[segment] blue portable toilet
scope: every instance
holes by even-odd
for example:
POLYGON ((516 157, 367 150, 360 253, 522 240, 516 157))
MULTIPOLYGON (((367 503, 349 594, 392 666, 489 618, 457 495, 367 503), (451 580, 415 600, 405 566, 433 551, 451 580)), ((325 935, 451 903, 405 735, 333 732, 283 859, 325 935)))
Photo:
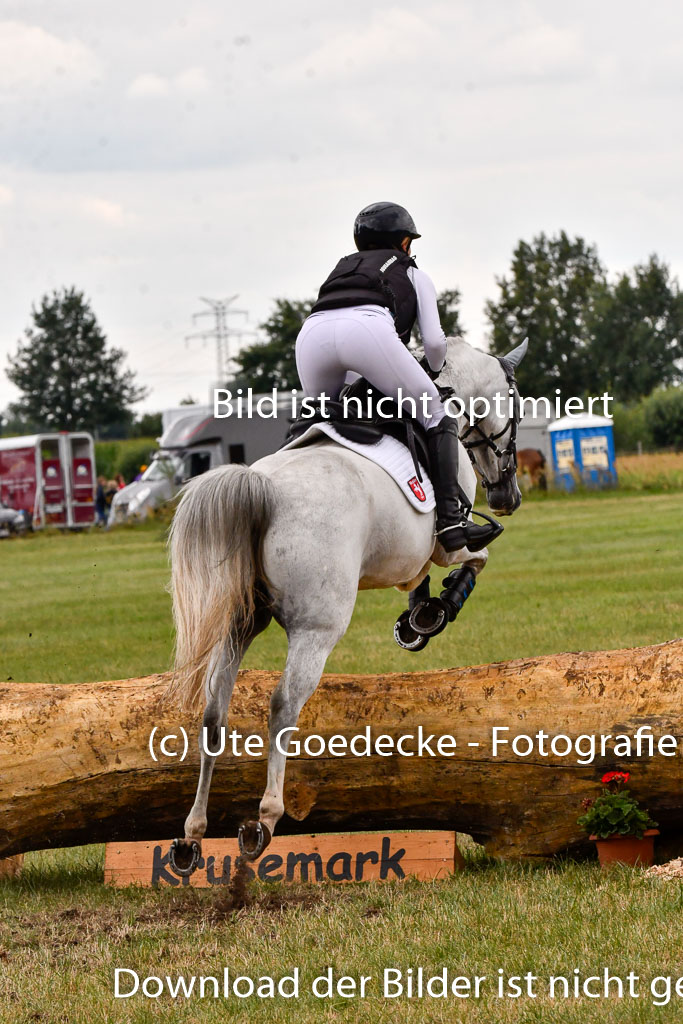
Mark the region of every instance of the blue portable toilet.
POLYGON ((612 420, 595 414, 584 413, 576 416, 565 416, 552 423, 548 429, 551 439, 553 466, 556 483, 568 490, 573 490, 580 481, 588 487, 604 488, 617 486, 617 479, 612 420))

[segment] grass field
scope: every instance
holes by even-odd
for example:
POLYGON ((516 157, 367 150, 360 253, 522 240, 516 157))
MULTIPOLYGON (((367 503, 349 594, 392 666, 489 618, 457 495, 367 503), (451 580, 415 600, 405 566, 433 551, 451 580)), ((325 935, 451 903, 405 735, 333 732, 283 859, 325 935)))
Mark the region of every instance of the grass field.
POLYGON ((661 883, 628 869, 618 869, 605 881, 594 866, 566 863, 541 869, 489 864, 474 853, 468 870, 439 883, 369 883, 356 887, 302 886, 258 888, 251 907, 227 916, 215 891, 106 890, 101 883, 98 851, 35 856, 22 882, 2 886, 0 1006, 3 1021, 83 1024, 163 1021, 167 1024, 245 1020, 258 1024, 348 1020, 363 1022, 449 1022, 562 1024, 566 1022, 680 1022, 682 999, 675 996, 667 1007, 655 1008, 648 990, 652 977, 681 974, 682 883, 661 883), (235 974, 279 977, 300 968, 302 990, 299 1000, 181 999, 113 999, 114 968, 134 969, 140 976, 221 975, 225 965, 235 974), (383 999, 378 996, 383 969, 412 967, 434 973, 446 966, 457 976, 484 975, 495 985, 500 967, 509 975, 538 976, 537 998, 499 999, 488 988, 481 999, 383 999), (548 1001, 546 979, 553 975, 572 976, 577 966, 584 977, 608 970, 623 977, 632 971, 640 977, 640 999, 548 1001), (315 999, 306 988, 331 965, 339 975, 373 976, 367 999, 315 999))
MULTIPOLYGON (((30 854, 22 879, 0 882, 0 1021, 81 1024, 247 1020, 254 1022, 358 1021, 363 1022, 506 1022, 635 1024, 683 1020, 683 995, 673 994, 668 1005, 654 1006, 648 983, 657 975, 683 976, 683 882, 660 882, 624 868, 603 878, 595 865, 566 862, 530 867, 489 862, 478 847, 467 844, 468 870, 442 882, 328 886, 255 887, 248 908, 232 914, 219 892, 110 890, 102 885, 102 848, 30 854), (219 974, 226 965, 236 974, 280 976, 301 969, 301 997, 297 1000, 112 998, 115 967, 134 969, 141 975, 219 974), (413 966, 434 973, 446 966, 457 976, 487 975, 481 999, 381 999, 382 970, 413 966), (547 977, 598 974, 606 967, 615 975, 638 974, 639 999, 548 1000, 547 977), (340 974, 373 976, 367 999, 315 999, 309 983, 330 965, 340 974), (498 970, 537 976, 537 998, 496 998, 498 970)), ((391 639, 391 627, 406 598, 393 591, 361 594, 351 628, 327 668, 352 672, 399 671, 483 662, 553 651, 631 646, 667 640, 681 633, 681 494, 546 500, 521 507, 492 551, 491 561, 458 622, 418 656, 400 652, 391 639)), ((65 682, 140 675, 168 668, 171 646, 169 600, 163 588, 168 573, 160 526, 105 534, 33 537, 0 545, 0 679, 65 682)), ((281 632, 274 626, 250 650, 248 666, 274 668, 282 665, 284 646, 281 632)))
MULTIPOLYGON (((394 620, 406 604, 406 596, 392 590, 361 593, 350 628, 328 661, 329 671, 360 672, 403 671, 480 663, 565 650, 618 648, 663 641, 680 633, 683 580, 681 569, 681 494, 592 497, 528 503, 505 523, 505 534, 492 548, 491 559, 456 624, 417 655, 401 651, 391 637, 394 620)), ((32 536, 1 545, 0 680, 61 682, 124 678, 168 669, 172 644, 169 596, 164 590, 168 576, 163 527, 154 524, 104 533, 32 536)), ((282 668, 286 646, 283 632, 274 624, 250 649, 244 667, 282 668)), ((445 572, 436 570, 432 590, 436 590, 445 572)))

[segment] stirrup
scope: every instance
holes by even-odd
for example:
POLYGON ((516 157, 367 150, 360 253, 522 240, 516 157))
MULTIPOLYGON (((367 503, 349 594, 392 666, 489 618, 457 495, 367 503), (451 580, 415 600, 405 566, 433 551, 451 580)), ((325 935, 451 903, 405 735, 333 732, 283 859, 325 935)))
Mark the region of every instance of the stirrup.
POLYGON ((494 540, 503 532, 504 528, 498 521, 491 516, 474 510, 471 514, 485 519, 489 527, 476 524, 468 520, 449 525, 436 532, 437 540, 444 534, 454 531, 462 530, 462 541, 450 541, 442 545, 446 551, 451 551, 466 547, 470 551, 475 552, 485 547, 494 540), (475 531, 468 539, 467 535, 470 530, 475 531), (480 534, 477 539, 476 533, 480 534))

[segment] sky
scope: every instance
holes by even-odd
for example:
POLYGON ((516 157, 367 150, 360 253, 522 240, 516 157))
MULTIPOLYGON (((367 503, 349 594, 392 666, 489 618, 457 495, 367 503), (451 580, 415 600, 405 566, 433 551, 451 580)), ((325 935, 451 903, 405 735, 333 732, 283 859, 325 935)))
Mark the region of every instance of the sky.
POLYGON ((233 326, 252 331, 270 314, 274 298, 310 299, 339 257, 353 250, 352 224, 360 207, 387 198, 408 207, 423 237, 413 246, 418 264, 441 289, 459 287, 468 341, 486 348, 485 300, 495 298, 518 239, 563 230, 594 243, 612 275, 656 253, 683 279, 683 6, 677 2, 510 0, 312 3, 143 0, 93 4, 91 0, 0 0, 0 410, 18 396, 4 373, 37 300, 52 289, 73 285, 85 292, 111 344, 121 348, 149 395, 136 408, 141 412, 172 407, 188 394, 204 402, 215 382, 214 343, 186 336, 211 324, 207 317, 192 323, 203 297, 237 296, 233 326))

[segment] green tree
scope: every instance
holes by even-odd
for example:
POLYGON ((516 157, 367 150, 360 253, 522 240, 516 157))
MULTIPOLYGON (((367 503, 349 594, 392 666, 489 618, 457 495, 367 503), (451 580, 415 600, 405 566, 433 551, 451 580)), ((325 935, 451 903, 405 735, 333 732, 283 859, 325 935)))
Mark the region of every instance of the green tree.
MULTIPOLYGON (((252 387, 256 392, 269 391, 274 387, 285 389, 301 387, 296 369, 295 356, 295 342, 304 321, 310 312, 315 300, 299 301, 277 299, 271 316, 261 327, 268 339, 242 349, 235 359, 237 370, 230 385, 233 389, 237 387, 252 387)), ((464 335, 459 316, 460 292, 454 289, 441 292, 437 299, 440 318, 445 333, 449 336, 464 335)), ((420 337, 416 330, 415 337, 420 337)))
POLYGON ((642 400, 636 403, 626 404, 615 401, 611 407, 611 411, 613 419, 614 441, 617 454, 622 454, 635 451, 641 446, 643 450, 651 450, 654 446, 652 434, 652 425, 646 411, 646 402, 642 400))
POLYGON ((131 432, 131 436, 137 438, 146 438, 159 436, 162 432, 162 412, 157 413, 146 413, 141 415, 134 423, 131 432))
POLYGON ((447 337, 463 337, 466 332, 460 321, 460 311, 461 293, 459 289, 443 290, 437 297, 437 306, 442 327, 447 337))
POLYGON ((0 435, 5 436, 18 436, 37 432, 41 425, 26 419, 17 408, 16 404, 10 404, 0 416, 0 435))
POLYGON ((518 378, 522 393, 531 396, 553 396, 555 388, 560 387, 565 396, 593 393, 594 389, 590 357, 591 331, 595 321, 594 306, 605 284, 605 272, 595 248, 579 237, 570 239, 563 230, 556 238, 541 234, 530 242, 520 241, 514 251, 510 276, 496 280, 501 293, 498 300, 486 302, 486 313, 491 325, 491 352, 503 355, 527 337, 529 341, 529 355, 519 367, 518 378))
POLYGON ((645 414, 649 424, 655 444, 661 447, 673 447, 679 450, 683 448, 683 387, 672 387, 664 390, 656 390, 645 402, 645 414))
POLYGON ((274 387, 281 389, 301 388, 296 368, 295 355, 295 341, 304 321, 309 314, 314 300, 292 301, 285 299, 276 299, 274 311, 268 320, 260 326, 265 333, 267 340, 242 349, 235 358, 238 369, 230 386, 252 387, 256 393, 269 391, 274 387))
POLYGON ((46 430, 96 430, 104 435, 128 428, 132 419, 131 406, 145 396, 145 389, 136 386, 133 372, 123 368, 125 353, 119 349, 107 347, 107 340, 83 294, 74 288, 66 288, 43 297, 38 307, 32 310, 33 324, 25 331, 25 340, 19 342, 16 354, 9 358, 8 377, 23 394, 12 409, 16 414, 46 430))
MULTIPOLYGON (((461 292, 457 289, 443 290, 437 297, 437 306, 441 325, 447 337, 463 337, 466 333, 460 321, 460 312, 461 292)), ((412 333, 413 339, 420 340, 419 331, 416 324, 412 333)))
POLYGON ((603 289, 594 309, 595 317, 590 355, 592 368, 599 391, 607 390, 619 400, 628 403, 647 395, 656 388, 665 387, 682 379, 681 362, 683 355, 683 297, 676 280, 672 278, 668 267, 653 254, 647 263, 636 266, 630 274, 622 274, 613 286, 603 289))

